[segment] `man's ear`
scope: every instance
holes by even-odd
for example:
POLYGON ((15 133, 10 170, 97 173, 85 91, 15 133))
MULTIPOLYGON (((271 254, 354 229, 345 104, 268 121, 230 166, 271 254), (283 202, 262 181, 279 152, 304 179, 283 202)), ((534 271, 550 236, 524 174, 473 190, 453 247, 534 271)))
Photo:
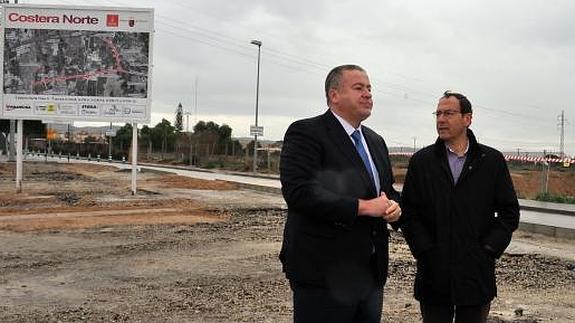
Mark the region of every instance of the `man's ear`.
POLYGON ((337 91, 338 90, 331 88, 333 89, 329 89, 328 94, 331 103, 332 102, 337 102, 339 95, 337 91))
POLYGON ((469 127, 471 125, 472 121, 472 114, 470 113, 466 114, 465 113, 464 117, 467 127, 469 127))

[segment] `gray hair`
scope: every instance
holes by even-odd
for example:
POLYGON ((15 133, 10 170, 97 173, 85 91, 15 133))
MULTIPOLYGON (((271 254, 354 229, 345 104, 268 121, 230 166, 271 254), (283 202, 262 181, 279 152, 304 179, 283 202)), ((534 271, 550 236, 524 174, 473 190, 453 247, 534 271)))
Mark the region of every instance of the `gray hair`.
POLYGON ((341 82, 343 71, 357 70, 365 73, 364 69, 357 65, 350 64, 338 66, 332 69, 328 74, 325 81, 325 93, 328 106, 330 102, 329 95, 329 90, 339 88, 341 82))

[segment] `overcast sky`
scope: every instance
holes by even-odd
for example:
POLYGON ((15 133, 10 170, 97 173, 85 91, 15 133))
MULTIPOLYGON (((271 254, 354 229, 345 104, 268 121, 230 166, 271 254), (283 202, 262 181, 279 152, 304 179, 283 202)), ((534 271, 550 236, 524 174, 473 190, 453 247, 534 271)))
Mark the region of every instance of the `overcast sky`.
POLYGON ((559 115, 565 110, 565 151, 571 155, 575 153, 575 0, 472 0, 468 1, 442 0, 355 0, 351 1, 297 0, 191 0, 185 1, 153 0, 65 0, 36 1, 20 0, 24 3, 155 8, 152 91, 152 127, 164 117, 173 123, 176 107, 180 102, 190 114, 190 128, 199 120, 231 125, 235 137, 249 136, 249 125, 254 124, 256 84, 257 46, 249 44, 252 39, 262 40, 259 112, 259 125, 264 127, 264 139, 280 140, 289 124, 298 119, 323 113, 326 109, 323 85, 326 73, 334 66, 351 63, 365 67, 370 77, 374 92, 374 112, 365 124, 380 133, 390 146, 413 146, 415 137, 417 147, 433 143, 436 137, 433 115, 439 97, 446 88, 464 93, 474 105, 473 129, 479 141, 505 151, 526 151, 559 150, 560 138, 559 115))

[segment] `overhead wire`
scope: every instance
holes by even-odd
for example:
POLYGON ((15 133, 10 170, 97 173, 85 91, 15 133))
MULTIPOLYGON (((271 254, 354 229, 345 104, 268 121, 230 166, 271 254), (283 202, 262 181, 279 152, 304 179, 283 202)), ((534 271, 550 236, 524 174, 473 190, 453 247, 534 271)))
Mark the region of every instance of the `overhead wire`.
MULTIPOLYGON (((210 29, 173 17, 168 18, 156 12, 158 27, 157 31, 168 34, 172 36, 191 41, 222 50, 250 59, 254 59, 250 46, 237 39, 210 29)), ((265 53, 262 59, 274 64, 291 70, 319 75, 325 74, 325 70, 330 69, 331 65, 318 62, 266 46, 265 53)), ((408 86, 376 78, 372 79, 385 86, 385 90, 377 87, 374 92, 388 96, 396 97, 426 105, 434 105, 438 96, 408 86), (430 98, 436 99, 431 102, 430 98)), ((535 122, 540 123, 540 118, 521 113, 512 112, 479 104, 475 104, 476 107, 492 115, 496 114, 522 118, 522 121, 531 123, 535 122)), ((418 79, 411 76, 391 72, 387 73, 406 79, 418 79)), ((176 2, 177 6, 189 9, 191 6, 176 2)), ((125 2, 103 0, 114 5, 125 2)), ((65 0, 58 0, 65 4, 74 4, 73 2, 65 0)), ((531 108, 542 109, 531 105, 525 105, 531 108)), ((101 0, 97 3, 91 5, 101 5, 101 0)), ((211 16, 215 19, 220 19, 220 17, 211 16)), ((193 12, 199 12, 195 8, 193 12)))

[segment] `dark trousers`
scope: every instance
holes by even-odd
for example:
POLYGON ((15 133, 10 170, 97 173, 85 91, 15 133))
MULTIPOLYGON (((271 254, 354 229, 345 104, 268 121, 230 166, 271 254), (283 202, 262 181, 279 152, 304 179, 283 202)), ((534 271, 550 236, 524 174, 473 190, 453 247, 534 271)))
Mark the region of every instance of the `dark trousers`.
POLYGON ((455 323, 486 323, 490 309, 490 303, 477 306, 433 305, 420 304, 420 308, 423 320, 423 323, 452 323, 455 316, 455 323))
POLYGON ((381 322, 381 316, 383 304, 383 287, 376 285, 375 280, 368 286, 359 286, 355 289, 337 290, 329 289, 325 287, 301 284, 296 282, 290 281, 290 285, 293 292, 294 318, 295 323, 377 323, 381 322))

